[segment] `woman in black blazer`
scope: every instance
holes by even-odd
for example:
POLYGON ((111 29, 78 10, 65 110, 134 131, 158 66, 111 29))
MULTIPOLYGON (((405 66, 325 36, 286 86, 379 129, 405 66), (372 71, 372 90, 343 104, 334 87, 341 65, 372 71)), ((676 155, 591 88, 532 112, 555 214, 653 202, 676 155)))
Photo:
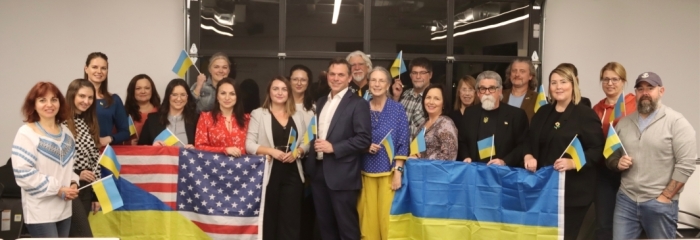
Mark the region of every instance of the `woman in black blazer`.
POLYGON ((602 153, 604 142, 600 121, 595 112, 589 107, 580 104, 581 97, 578 80, 569 68, 557 68, 550 73, 549 91, 552 102, 540 108, 532 118, 525 147, 524 167, 533 172, 542 167, 553 165, 554 169, 566 173, 564 210, 565 212, 564 239, 576 239, 586 212, 595 195, 596 173, 595 164, 603 159, 602 153), (575 136, 579 138, 582 145, 587 163, 577 172, 573 161, 567 153, 560 158, 575 136))
POLYGON ((193 148, 196 127, 199 115, 196 112, 196 102, 188 87, 187 83, 182 79, 174 79, 167 85, 165 93, 164 99, 157 112, 148 114, 148 117, 143 127, 138 141, 138 145, 147 145, 162 146, 161 142, 154 142, 154 139, 167 127, 181 142, 183 147, 193 148))

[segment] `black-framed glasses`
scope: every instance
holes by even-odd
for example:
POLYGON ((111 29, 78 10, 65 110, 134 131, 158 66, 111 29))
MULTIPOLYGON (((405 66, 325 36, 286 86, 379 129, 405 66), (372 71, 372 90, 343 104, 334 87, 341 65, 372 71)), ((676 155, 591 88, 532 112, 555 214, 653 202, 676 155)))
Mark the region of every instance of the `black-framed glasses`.
POLYGON ((487 91, 487 89, 489 93, 493 93, 498 89, 500 88, 498 87, 493 87, 493 86, 488 88, 480 87, 478 89, 480 93, 485 94, 487 91))

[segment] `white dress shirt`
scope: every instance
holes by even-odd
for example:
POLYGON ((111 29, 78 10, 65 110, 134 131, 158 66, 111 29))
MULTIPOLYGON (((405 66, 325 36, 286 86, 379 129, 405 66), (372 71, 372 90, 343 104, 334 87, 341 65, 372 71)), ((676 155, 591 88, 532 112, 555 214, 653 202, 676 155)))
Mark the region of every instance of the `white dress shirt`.
MULTIPOLYGON (((323 108, 319 114, 318 129, 318 139, 326 139, 330 124, 340 102, 343 97, 347 92, 349 88, 345 88, 335 95, 334 97, 329 93, 327 101, 323 108)), ((317 152, 317 159, 322 161, 323 157, 323 152, 317 152)))

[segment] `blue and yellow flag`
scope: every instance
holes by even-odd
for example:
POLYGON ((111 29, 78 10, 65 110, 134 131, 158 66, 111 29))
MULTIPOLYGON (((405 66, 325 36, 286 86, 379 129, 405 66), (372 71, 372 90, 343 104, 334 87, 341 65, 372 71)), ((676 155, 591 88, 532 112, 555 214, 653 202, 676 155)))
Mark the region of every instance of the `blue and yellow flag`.
POLYGON ((385 150, 390 161, 393 162, 395 156, 394 145, 391 133, 390 131, 387 135, 380 143, 385 149, 385 150))
POLYGON ((614 107, 614 111, 610 114, 610 118, 609 120, 610 122, 614 122, 615 120, 623 117, 626 112, 626 108, 624 100, 624 93, 619 96, 617 101, 614 107))
POLYGON ((402 57, 402 52, 401 50, 397 57, 392 64, 390 68, 390 72, 393 78, 395 78, 399 76, 401 74, 407 71, 407 69, 402 57))
POLYGON ((410 145, 410 156, 416 155, 426 150, 425 135, 425 126, 416 136, 410 145))
POLYGON ((568 153, 573 160, 577 170, 578 172, 586 163, 585 155, 584 153, 582 145, 577 136, 575 136, 573 140, 570 144, 565 151, 565 153, 568 153))
POLYGON ((163 143, 166 146, 173 146, 181 142, 179 140, 169 129, 165 128, 154 140, 154 143, 159 141, 163 143))
POLYGON ((193 64, 192 60, 189 57, 186 51, 184 50, 183 49, 177 61, 172 70, 175 73, 181 78, 184 78, 188 70, 193 64))
POLYGON ((292 151, 292 156, 295 157, 296 157, 297 151, 296 152, 297 146, 297 133, 295 129, 296 128, 291 128, 290 131, 288 140, 287 145, 288 146, 290 151, 292 151))
POLYGON ((135 124, 131 116, 128 116, 128 120, 130 136, 135 134, 137 133, 136 129, 135 124))
POLYGON ((104 214, 108 213, 123 206, 123 201, 112 175, 109 176, 100 180, 96 182, 92 185, 94 191, 100 203, 101 208, 104 214))
POLYGON ((363 96, 363 99, 367 101, 370 101, 369 89, 367 90, 366 90, 363 96))
POLYGON ((607 137, 604 148, 604 152, 603 153, 606 159, 607 158, 611 156, 615 151, 621 147, 621 141, 614 128, 611 122, 609 129, 607 137))
POLYGON ((489 157, 495 156, 496 152, 494 138, 495 140, 495 135, 491 136, 478 141, 477 144, 480 159, 491 158, 489 157))
POLYGON ((99 160, 99 164, 105 169, 110 171, 116 178, 119 178, 120 172, 121 170, 121 166, 112 147, 109 145, 107 145, 104 150, 99 160))
POLYGON ((478 161, 468 165, 458 161, 439 161, 423 159, 405 161, 402 187, 396 191, 391 207, 388 230, 388 239, 423 239, 427 240, 450 239, 540 239, 550 240, 563 239, 564 217, 564 198, 565 174, 554 171, 552 166, 544 167, 534 173, 521 168, 497 167, 490 167, 478 161))
POLYGON ((313 140, 314 140, 317 133, 317 129, 316 116, 313 116, 310 121, 310 123, 307 127, 306 133, 304 134, 303 139, 303 144, 308 144, 313 140))
POLYGON ((547 104, 547 101, 544 89, 542 85, 540 85, 538 89, 538 92, 536 102, 534 108, 534 112, 536 113, 539 109, 541 107, 547 104))

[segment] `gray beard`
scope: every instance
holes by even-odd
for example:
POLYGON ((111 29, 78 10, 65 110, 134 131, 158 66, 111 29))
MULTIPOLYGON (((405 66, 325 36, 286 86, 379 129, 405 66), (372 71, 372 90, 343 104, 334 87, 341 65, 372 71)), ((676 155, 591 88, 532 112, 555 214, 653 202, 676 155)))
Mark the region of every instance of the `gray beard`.
POLYGON ((352 77, 355 82, 359 82, 365 79, 365 78, 364 76, 358 77, 356 77, 353 73, 352 77))
POLYGON ((489 95, 483 95, 485 96, 481 98, 481 104, 483 109, 489 111, 495 109, 495 99, 493 96, 489 95))
POLYGON ((653 112, 657 109, 658 105, 658 101, 654 101, 650 99, 646 98, 642 98, 644 99, 640 99, 637 103, 637 109, 640 114, 644 114, 645 115, 649 114, 653 112), (645 101, 645 100, 649 100, 650 101, 645 101))

